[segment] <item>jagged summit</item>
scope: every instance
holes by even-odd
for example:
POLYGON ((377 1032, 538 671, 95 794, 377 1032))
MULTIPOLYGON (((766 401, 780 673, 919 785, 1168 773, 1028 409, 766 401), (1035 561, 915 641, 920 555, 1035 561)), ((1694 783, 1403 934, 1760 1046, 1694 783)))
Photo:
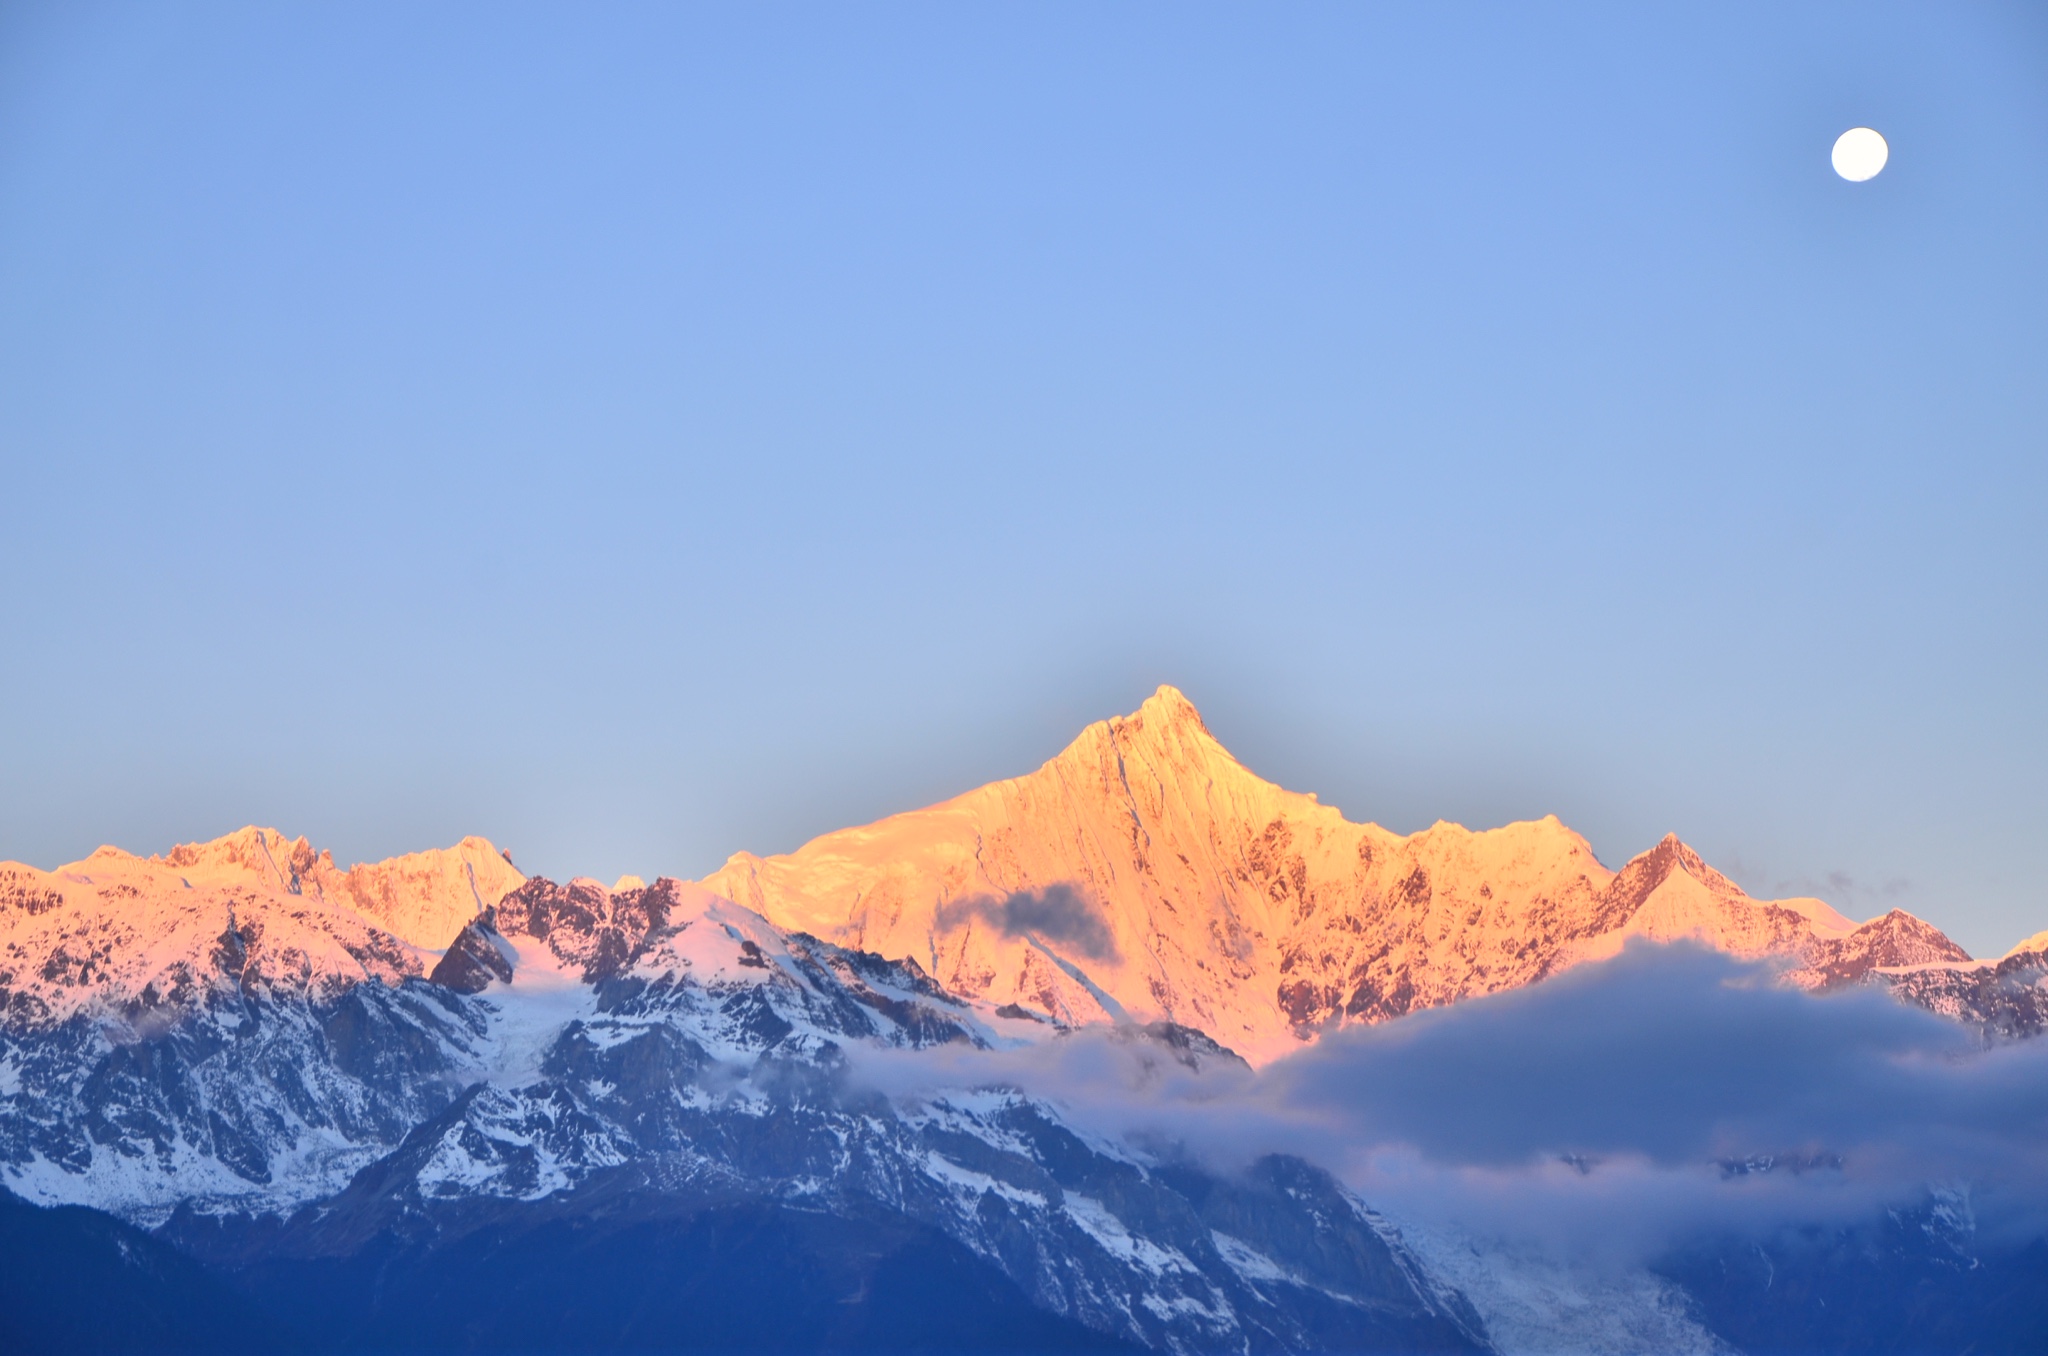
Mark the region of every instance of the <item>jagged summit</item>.
MULTIPOLYGON (((340 870, 327 850, 315 850, 305 837, 289 838, 275 829, 250 826, 206 843, 180 845, 148 862, 176 869, 184 879, 252 883, 294 894, 331 898, 368 916, 414 947, 442 948, 469 918, 526 879, 488 838, 471 835, 449 848, 422 851, 340 870)), ((128 857, 116 849, 102 848, 95 858, 105 853, 128 857)))
MULTIPOLYGON (((196 872, 243 872, 267 877, 282 885, 288 881, 288 872, 296 868, 309 869, 322 858, 331 867, 331 854, 315 852, 305 837, 289 838, 276 829, 250 825, 207 842, 181 844, 162 855, 147 860, 196 872)), ((103 847, 95 855, 129 856, 116 849, 103 847)))
POLYGON ((1256 1060, 1274 1057, 1333 1024, 1374 1020, 1528 983, 1572 964, 1614 953, 1631 937, 1699 939, 1742 956, 1808 955, 1859 930, 1820 900, 1755 901, 1674 835, 1612 872, 1555 815, 1478 832, 1444 821, 1411 836, 1345 820, 1338 810, 1259 778, 1225 750, 1181 691, 1162 686, 1133 713, 1092 724, 1034 773, 991 784, 932 807, 824 836, 783 857, 737 854, 703 883, 784 926, 921 964, 950 989, 1063 1021, 1167 1020, 1198 1028, 1256 1060))
POLYGON ((1210 734, 1198 710, 1181 690, 1171 685, 1163 684, 1129 716, 1111 718, 1107 723, 1124 729, 1141 730, 1148 728, 1168 732, 1195 731, 1206 737, 1210 734))
MULTIPOLYGON (((1213 737, 1196 707, 1179 689, 1163 684, 1132 713, 1097 721, 1084 728, 1069 745, 1032 775, 1043 776, 1050 770, 1070 780, 1078 773, 1107 781, 1127 781, 1135 772, 1142 780, 1191 775, 1223 782, 1242 794, 1313 802, 1313 796, 1298 796, 1260 778, 1247 769, 1213 737)), ((1012 785, 1029 779, 1025 778, 997 785, 1012 785)))
POLYGON ((1829 983, 1853 982, 1877 970, 1896 971, 1933 966, 1971 965, 1971 955, 1932 925, 1902 910, 1895 909, 1855 929, 1852 933, 1816 949, 1812 960, 1829 983))
POLYGON ((1744 893, 1729 880, 1704 862, 1698 853, 1673 833, 1667 833, 1655 846, 1628 862, 1616 878, 1622 897, 1633 904, 1638 904, 1667 880, 1674 871, 1682 872, 1712 892, 1726 896, 1739 896, 1744 893))
POLYGON ((369 980, 391 983, 423 975, 469 920, 525 881, 490 841, 472 836, 455 845, 339 870, 329 853, 269 828, 248 826, 208 842, 184 844, 147 859, 106 845, 84 859, 47 872, 13 861, 0 865, 0 1015, 18 1023, 52 1023, 88 1007, 129 1020, 139 1011, 189 1006, 221 986, 326 994, 369 980))

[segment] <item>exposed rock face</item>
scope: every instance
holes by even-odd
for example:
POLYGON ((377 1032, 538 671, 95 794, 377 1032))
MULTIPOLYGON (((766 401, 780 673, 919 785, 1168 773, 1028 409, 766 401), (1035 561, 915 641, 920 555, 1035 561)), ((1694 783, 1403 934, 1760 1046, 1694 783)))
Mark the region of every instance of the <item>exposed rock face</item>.
POLYGON ((58 1023, 0 1031, 0 1169, 6 1185, 41 1204, 85 1203, 149 1223, 186 1201, 218 1209, 281 1210, 334 1189, 444 1106, 492 1047, 486 1013, 439 986, 410 978, 397 985, 362 981, 333 993, 229 982, 205 984, 193 1002, 149 1012, 131 1025, 81 1008, 58 1023))
POLYGON ((1744 957, 1809 957, 1844 974, 1867 954, 1934 954, 1954 947, 1913 919, 1840 952, 1826 950, 1858 930, 1820 900, 1755 901, 1672 836, 1614 873, 1554 817, 1476 833, 1445 822, 1409 837, 1345 820, 1337 810, 1259 779, 1224 751, 1180 692, 1164 687, 1132 715, 1094 725, 1038 771, 920 810, 825 836, 784 857, 735 856, 704 884, 784 925, 885 955, 916 957, 946 988, 1070 1023, 1125 1017, 1197 1027, 1258 1062, 1282 1055, 1330 1024, 1368 1022, 1526 984, 1566 966, 1616 953, 1628 938, 1697 939, 1744 957))
POLYGON ((547 945, 560 960, 577 968, 588 983, 617 973, 654 933, 665 926, 683 891, 695 897, 703 892, 668 878, 615 893, 594 880, 578 878, 563 886, 537 877, 501 899, 496 912, 498 924, 508 934, 528 936, 547 945))
MULTIPOLYGON (((387 1282, 358 1288, 355 1322, 421 1275, 461 1277, 485 1250, 491 1274, 558 1273, 619 1227, 738 1209, 757 1222, 787 1211, 849 1222, 873 1239, 913 1226, 946 1236, 999 1270, 1037 1307, 1134 1344, 1171 1351, 1485 1351, 1484 1329, 1459 1295, 1426 1279, 1394 1231, 1328 1176, 1297 1159, 1270 1156, 1227 1178, 1189 1165, 1151 1164, 1075 1135, 1041 1104, 1003 1093, 934 1100, 896 1115, 854 1114, 807 1088, 741 1097, 673 1097, 674 1059, 650 1060, 645 1053, 550 1069, 547 1081, 515 1096, 478 1092, 335 1196, 261 1237, 259 1263, 304 1275, 311 1265, 355 1256, 388 1257, 387 1282), (624 1134, 633 1147, 626 1163, 563 1163, 545 1156, 583 1140, 603 1145, 624 1134), (543 1249, 517 1240, 573 1222, 577 1246, 543 1249), (540 1171, 519 1151, 530 1143, 542 1150, 540 1171)), ((803 1304, 814 1281, 800 1276, 780 1303, 803 1304)), ((859 1257, 862 1243, 842 1238, 834 1255, 859 1257)), ((979 1349, 1008 1345, 981 1334, 979 1349)))
POLYGON ((460 928, 429 982, 420 972, 432 957, 367 924, 360 914, 316 897, 238 884, 121 895, 121 872, 160 867, 118 854, 92 858, 93 879, 57 872, 62 900, 31 915, 28 942, 49 945, 32 990, 0 1026, 0 1164, 12 1186, 37 1201, 89 1203, 142 1218, 184 1202, 276 1211, 336 1189, 482 1077, 530 1073, 540 1047, 597 1012, 674 1004, 730 1043, 776 1042, 798 1028, 895 1045, 979 1041, 1014 1022, 981 1023, 914 968, 782 933, 703 889, 669 879, 616 897, 595 883, 532 881, 460 928), (56 962, 78 956, 76 974, 56 962))
POLYGON ((487 911, 465 926, 448 948, 429 976, 430 982, 463 994, 482 993, 493 983, 511 983, 516 952, 496 929, 494 911, 487 911))

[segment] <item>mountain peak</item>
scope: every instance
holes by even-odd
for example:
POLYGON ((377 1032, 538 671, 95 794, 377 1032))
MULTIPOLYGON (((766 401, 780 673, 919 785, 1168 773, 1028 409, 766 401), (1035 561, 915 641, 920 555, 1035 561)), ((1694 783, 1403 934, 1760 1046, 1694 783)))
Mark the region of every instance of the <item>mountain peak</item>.
POLYGON ((1133 712, 1098 721, 1085 728, 1061 756, 1077 754, 1090 761, 1136 750, 1173 760, 1177 751, 1182 760, 1191 753, 1204 762, 1219 758, 1235 762, 1209 731, 1198 710, 1177 688, 1163 684, 1133 712))
POLYGON ((1734 899, 1747 899, 1746 893, 1720 873, 1707 865, 1697 852, 1672 833, 1667 833, 1655 846, 1629 860, 1621 869, 1611 887, 1612 911, 1618 918, 1626 918, 1675 873, 1684 873, 1716 895, 1734 899))
POLYGON ((1139 706, 1138 711, 1124 720, 1159 724, 1171 727, 1189 727, 1208 733, 1207 728, 1199 712, 1189 699, 1176 687, 1163 684, 1139 706))
POLYGON ((1163 684, 1133 712, 1091 723, 1037 774, 1095 783, 1114 798, 1137 794, 1139 782, 1150 782, 1155 799, 1167 785, 1178 784, 1190 789, 1203 785, 1225 784, 1263 801, 1275 795, 1307 801, 1259 779, 1235 759, 1211 734, 1197 709, 1177 688, 1163 684))
POLYGON ((1971 961, 1969 953, 1933 925, 1902 909, 1894 908, 1879 918, 1865 923, 1856 931, 1881 937, 1899 958, 1880 962, 1887 965, 1906 965, 1937 962, 1950 963, 1971 961))

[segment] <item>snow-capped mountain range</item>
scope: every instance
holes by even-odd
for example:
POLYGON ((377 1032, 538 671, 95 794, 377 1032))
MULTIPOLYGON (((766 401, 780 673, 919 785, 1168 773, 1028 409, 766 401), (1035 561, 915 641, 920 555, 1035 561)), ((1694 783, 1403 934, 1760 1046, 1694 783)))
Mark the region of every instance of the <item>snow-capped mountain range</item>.
MULTIPOLYGON (((700 885, 777 927, 915 965, 953 997, 1044 1025, 1166 1021, 1198 1029, 1257 1063, 1288 1052, 1335 1024, 1376 1021, 1534 982, 1576 964, 1613 955, 1631 938, 1691 939, 1744 958, 1786 957, 1789 982, 1820 989, 1880 976, 1908 995, 1943 990, 1943 1011, 1966 1017, 1957 988, 2048 950, 2048 932, 2026 940, 1999 962, 1977 962, 1933 926, 1899 909, 1858 925, 1818 899, 1754 900, 1672 835, 1614 871, 1554 817, 1475 832, 1449 822, 1400 836, 1257 778, 1214 739, 1187 698, 1165 686, 1131 715, 1094 724, 1040 769, 933 806, 824 836, 783 857, 738 853, 700 885)), ((426 978, 469 924, 527 881, 505 853, 483 838, 342 870, 304 839, 253 827, 146 859, 109 847, 53 871, 0 861, 0 1012, 10 1030, 45 1027, 83 1010, 143 1026, 222 987, 257 977, 270 993, 333 997, 362 982, 426 978)), ((571 884, 576 897, 611 896, 595 881, 571 884)))
POLYGON ((1250 1351, 1357 1345, 1472 1351, 1489 1345, 1488 1319, 1394 1228, 1317 1167, 1280 1157, 1226 1180, 1142 1147, 1106 1141, 1018 1090, 967 1085, 893 1098, 862 1090, 849 1057, 862 1051, 1006 1051, 1100 1032, 1141 1060, 1198 1067, 1274 1061, 1331 1030, 1528 985, 1619 951, 1630 938, 1691 939, 1744 958, 1782 957, 1782 982, 1816 990, 1870 983, 2004 1040, 2041 1031, 2048 933, 1994 962, 1975 962, 1933 926, 1900 911, 1857 925, 1816 899, 1753 900, 1674 837, 1612 871, 1554 817, 1476 833, 1448 823, 1402 837, 1259 779, 1228 755, 1180 692, 1164 687, 1132 715, 1095 724, 1038 771, 765 859, 741 853, 701 883, 529 879, 484 838, 343 871, 305 841, 257 827, 146 859, 109 847, 54 871, 0 862, 0 1182, 30 1201, 106 1209, 224 1267, 374 1257, 423 1275, 483 1237, 502 1250, 547 1219, 676 1220, 733 1208, 887 1222, 1075 1329, 1150 1348, 1250 1351))

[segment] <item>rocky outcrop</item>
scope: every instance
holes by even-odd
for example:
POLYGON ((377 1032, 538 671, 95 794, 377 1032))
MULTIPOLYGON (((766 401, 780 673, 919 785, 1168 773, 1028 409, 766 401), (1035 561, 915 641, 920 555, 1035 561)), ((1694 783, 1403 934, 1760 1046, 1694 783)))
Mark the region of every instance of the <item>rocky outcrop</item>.
POLYGON ((462 994, 483 993, 493 983, 511 983, 516 952, 497 930, 493 910, 488 910, 463 928, 435 966, 429 977, 431 982, 462 994))

